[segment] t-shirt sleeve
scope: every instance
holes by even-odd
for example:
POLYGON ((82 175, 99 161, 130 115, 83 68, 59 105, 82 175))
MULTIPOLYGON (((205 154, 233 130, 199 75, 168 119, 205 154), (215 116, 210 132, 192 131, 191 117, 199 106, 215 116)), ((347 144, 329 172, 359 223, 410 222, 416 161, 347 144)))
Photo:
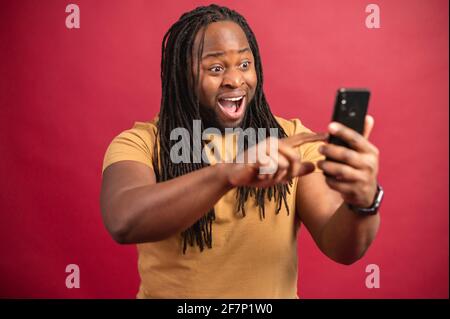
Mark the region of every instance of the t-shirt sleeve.
MULTIPOLYGON (((307 161, 312 162, 315 166, 314 172, 322 172, 322 170, 316 166, 319 160, 324 160, 325 156, 318 152, 318 148, 325 143, 321 141, 316 142, 306 143, 299 147, 300 154, 302 161, 307 161)), ((315 133, 303 125, 299 119, 292 119, 291 122, 294 125, 293 134, 304 133, 302 132, 315 133)))
POLYGON ((152 160, 156 131, 156 127, 150 123, 136 122, 133 128, 122 132, 114 138, 107 148, 103 161, 102 172, 110 165, 119 161, 130 160, 139 162, 153 168, 152 160))

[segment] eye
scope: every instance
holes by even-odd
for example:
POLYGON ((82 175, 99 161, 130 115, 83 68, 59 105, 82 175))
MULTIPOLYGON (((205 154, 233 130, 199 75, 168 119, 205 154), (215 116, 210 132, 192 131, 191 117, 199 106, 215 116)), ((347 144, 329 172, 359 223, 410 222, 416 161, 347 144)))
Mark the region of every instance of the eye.
POLYGON ((247 70, 250 66, 251 62, 249 61, 245 61, 241 63, 241 67, 242 69, 247 70))
POLYGON ((209 67, 209 71, 210 71, 214 73, 218 73, 222 71, 223 69, 223 67, 221 66, 215 65, 217 66, 214 66, 210 68, 209 67))

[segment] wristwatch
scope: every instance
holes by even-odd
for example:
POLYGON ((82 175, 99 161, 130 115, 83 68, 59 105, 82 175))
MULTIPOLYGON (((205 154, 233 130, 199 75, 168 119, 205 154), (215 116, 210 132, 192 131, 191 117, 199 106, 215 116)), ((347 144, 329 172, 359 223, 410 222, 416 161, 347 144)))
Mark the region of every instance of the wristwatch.
POLYGON ((353 211, 361 215, 374 215, 377 213, 384 195, 384 192, 382 187, 378 184, 377 186, 377 190, 373 204, 370 207, 366 208, 359 207, 349 204, 346 205, 353 211))

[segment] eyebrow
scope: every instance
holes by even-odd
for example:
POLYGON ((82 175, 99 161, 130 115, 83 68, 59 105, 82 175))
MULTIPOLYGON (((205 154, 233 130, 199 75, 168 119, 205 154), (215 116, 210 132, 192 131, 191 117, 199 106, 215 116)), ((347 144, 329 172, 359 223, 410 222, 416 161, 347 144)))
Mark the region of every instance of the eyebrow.
MULTIPOLYGON (((225 55, 225 52, 223 51, 212 51, 207 53, 202 56, 202 59, 205 59, 209 57, 217 57, 225 55)), ((239 54, 249 51, 250 51, 250 48, 248 47, 240 49, 236 52, 239 54)))

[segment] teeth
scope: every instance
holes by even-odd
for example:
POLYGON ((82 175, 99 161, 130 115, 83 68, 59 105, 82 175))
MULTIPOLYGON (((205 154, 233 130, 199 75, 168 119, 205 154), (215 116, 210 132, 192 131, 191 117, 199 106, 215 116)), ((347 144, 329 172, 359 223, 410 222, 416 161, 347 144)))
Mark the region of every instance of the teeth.
POLYGON ((230 98, 223 98, 223 100, 232 101, 238 101, 242 99, 244 97, 242 96, 238 97, 230 98))

